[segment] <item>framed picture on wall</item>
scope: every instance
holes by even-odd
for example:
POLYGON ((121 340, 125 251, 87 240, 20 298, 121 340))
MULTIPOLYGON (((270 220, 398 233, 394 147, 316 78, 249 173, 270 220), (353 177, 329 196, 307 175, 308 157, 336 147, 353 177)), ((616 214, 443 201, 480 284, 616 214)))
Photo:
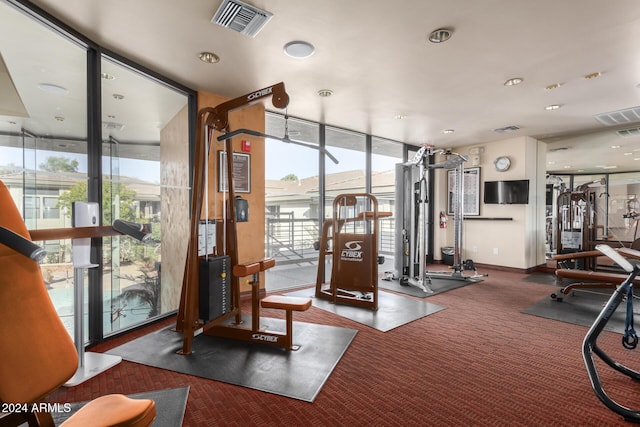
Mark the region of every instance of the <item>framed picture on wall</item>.
MULTIPOLYGON (((463 194, 463 216, 480 216, 480 167, 464 169, 463 174, 463 181, 461 187, 463 194)), ((456 196, 458 189, 458 184, 456 181, 456 170, 447 170, 447 215, 454 215, 455 208, 455 204, 458 200, 456 196)))
MULTIPOLYGON (((250 193, 250 154, 244 153, 233 153, 233 163, 234 191, 237 193, 250 193)), ((219 162, 218 191, 223 192, 228 192, 227 170, 226 159, 227 156, 225 151, 219 151, 219 162)))

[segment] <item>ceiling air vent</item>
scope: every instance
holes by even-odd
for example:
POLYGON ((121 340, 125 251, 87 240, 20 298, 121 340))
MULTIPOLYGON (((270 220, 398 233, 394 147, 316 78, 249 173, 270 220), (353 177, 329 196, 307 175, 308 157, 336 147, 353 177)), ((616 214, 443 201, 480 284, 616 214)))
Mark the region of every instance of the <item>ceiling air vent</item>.
POLYGON ((124 125, 120 123, 114 122, 109 122, 103 121, 102 124, 103 129, 110 130, 122 130, 124 127, 124 125))
POLYGON ((599 114, 594 117, 603 124, 607 126, 618 125, 622 124, 635 122, 640 121, 640 107, 633 107, 631 108, 605 113, 599 114))
POLYGON ((260 30, 265 26, 268 21, 272 18, 273 14, 237 0, 224 0, 211 20, 211 22, 230 29, 250 37, 255 37, 260 30))
POLYGON ((520 129, 518 126, 514 125, 509 125, 511 126, 507 126, 500 128, 494 129, 495 132, 504 133, 508 132, 512 132, 516 131, 520 129))
POLYGON ((640 127, 634 127, 636 128, 632 128, 617 130, 616 132, 619 136, 623 137, 627 137, 640 136, 640 127))

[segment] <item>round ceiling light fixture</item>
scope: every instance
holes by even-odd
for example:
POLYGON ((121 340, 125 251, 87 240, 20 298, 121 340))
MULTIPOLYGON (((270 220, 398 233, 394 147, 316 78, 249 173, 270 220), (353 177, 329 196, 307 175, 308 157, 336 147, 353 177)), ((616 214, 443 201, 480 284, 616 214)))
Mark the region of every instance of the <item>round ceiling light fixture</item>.
POLYGON ((199 59, 203 62, 212 64, 214 63, 218 63, 220 60, 219 56, 211 52, 201 52, 199 55, 199 59))
POLYGON ((328 97, 332 96, 333 92, 332 90, 328 89, 322 89, 317 92, 318 96, 323 97, 328 97))
POLYGON ((292 41, 285 44, 283 48, 285 54, 291 57, 296 58, 306 58, 311 56, 316 51, 313 45, 307 42, 303 41, 292 41))
POLYGON ((450 29, 445 28, 441 28, 431 32, 428 37, 428 40, 433 43, 442 43, 450 39, 452 35, 453 31, 450 29))

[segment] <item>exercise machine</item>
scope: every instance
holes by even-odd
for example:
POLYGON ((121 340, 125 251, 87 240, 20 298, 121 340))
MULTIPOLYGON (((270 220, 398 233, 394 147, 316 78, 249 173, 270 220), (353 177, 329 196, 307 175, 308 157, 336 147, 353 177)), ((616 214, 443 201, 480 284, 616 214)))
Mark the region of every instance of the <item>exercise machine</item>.
POLYGON ((629 248, 622 248, 614 249, 607 245, 600 244, 596 246, 596 250, 608 257, 623 269, 628 275, 612 294, 585 336, 582 347, 582 354, 592 388, 600 401, 611 410, 620 415, 627 421, 640 423, 640 411, 628 408, 614 401, 606 392, 600 379, 595 363, 594 355, 599 357, 606 365, 636 381, 640 381, 640 373, 614 360, 597 344, 597 340, 615 311, 622 301, 626 299, 626 311, 625 332, 622 339, 622 345, 628 349, 635 349, 639 340, 633 327, 633 282, 640 272, 640 264, 629 262, 626 258, 640 260, 640 252, 629 248))
MULTIPOLYGON (((175 330, 183 333, 183 345, 179 353, 185 355, 191 354, 193 337, 199 329, 204 334, 261 343, 289 350, 297 350, 292 340, 292 311, 306 311, 311 305, 311 299, 281 296, 270 296, 260 299, 260 274, 275 265, 275 260, 269 258, 241 264, 238 255, 237 222, 246 218, 238 218, 237 200, 235 191, 232 137, 242 134, 272 138, 307 146, 329 154, 319 147, 290 140, 286 134, 283 139, 247 129, 241 129, 231 132, 228 115, 230 111, 244 107, 266 97, 271 97, 275 108, 284 108, 288 105, 289 97, 282 82, 225 102, 214 108, 208 107, 200 110, 197 119, 197 131, 192 189, 191 216, 188 249, 179 308, 175 330), (212 139, 224 142, 224 150, 226 154, 225 171, 227 190, 222 217, 214 221, 216 246, 212 254, 199 254, 199 240, 203 202, 208 196, 208 161, 212 139), (269 330, 261 326, 260 307, 285 310, 286 314, 286 329, 285 333, 269 330), (240 280, 246 277, 252 277, 244 282, 251 287, 251 325, 246 325, 241 312, 240 296, 240 280), (215 131, 223 133, 214 139, 215 131)), ((208 202, 204 209, 209 212, 208 202)), ((210 222, 207 216, 204 223, 210 222)))
POLYGON ((596 191, 589 186, 594 183, 605 184, 605 180, 598 180, 580 185, 573 191, 565 191, 560 193, 557 198, 557 223, 556 244, 557 254, 553 255, 551 259, 557 261, 556 277, 561 280, 567 279, 573 282, 550 295, 551 299, 561 302, 576 289, 608 289, 615 288, 627 275, 613 272, 598 265, 598 257, 602 256, 601 252, 596 249, 598 224, 598 202, 599 198, 596 191))
MULTIPOLYGON (((557 203, 558 232, 556 246, 558 255, 562 254, 582 252, 586 251, 595 250, 592 242, 596 240, 597 217, 596 214, 596 193, 587 186, 578 188, 574 191, 565 191, 558 196, 557 203)), ((589 269, 594 267, 589 259, 585 259, 586 264, 580 266, 589 269)))
POLYGON ((378 231, 380 218, 391 216, 391 212, 379 212, 377 198, 369 193, 340 194, 333 200, 333 214, 331 218, 324 221, 320 241, 315 296, 332 302, 369 308, 374 311, 378 309, 378 231), (331 255, 332 264, 329 282, 325 283, 327 256, 331 255))
POLYGON ((464 197, 463 190, 464 162, 468 161, 465 156, 442 149, 436 150, 429 146, 422 146, 410 161, 396 165, 396 192, 395 252, 394 279, 398 279, 402 285, 409 285, 417 287, 427 293, 434 293, 430 287, 431 277, 448 278, 462 280, 479 277, 471 260, 463 263, 461 257, 463 222, 463 209, 464 197), (429 252, 428 246, 430 226, 433 222, 429 207, 429 181, 431 177, 430 171, 435 169, 454 169, 456 185, 450 204, 454 207, 453 225, 454 229, 453 264, 451 271, 443 272, 428 271, 427 267, 429 252), (431 163, 436 154, 445 155, 445 161, 440 163, 431 163), (474 270, 474 276, 466 275, 465 270, 474 270))

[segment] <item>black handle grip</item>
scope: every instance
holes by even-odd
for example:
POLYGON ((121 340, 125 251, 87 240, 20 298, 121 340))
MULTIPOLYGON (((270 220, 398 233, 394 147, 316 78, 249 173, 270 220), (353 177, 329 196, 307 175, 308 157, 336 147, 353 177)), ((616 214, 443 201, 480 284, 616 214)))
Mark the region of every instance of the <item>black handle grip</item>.
POLYGON ((0 226, 0 243, 5 245, 37 262, 41 261, 47 254, 46 250, 45 250, 31 241, 20 235, 4 227, 0 226))

